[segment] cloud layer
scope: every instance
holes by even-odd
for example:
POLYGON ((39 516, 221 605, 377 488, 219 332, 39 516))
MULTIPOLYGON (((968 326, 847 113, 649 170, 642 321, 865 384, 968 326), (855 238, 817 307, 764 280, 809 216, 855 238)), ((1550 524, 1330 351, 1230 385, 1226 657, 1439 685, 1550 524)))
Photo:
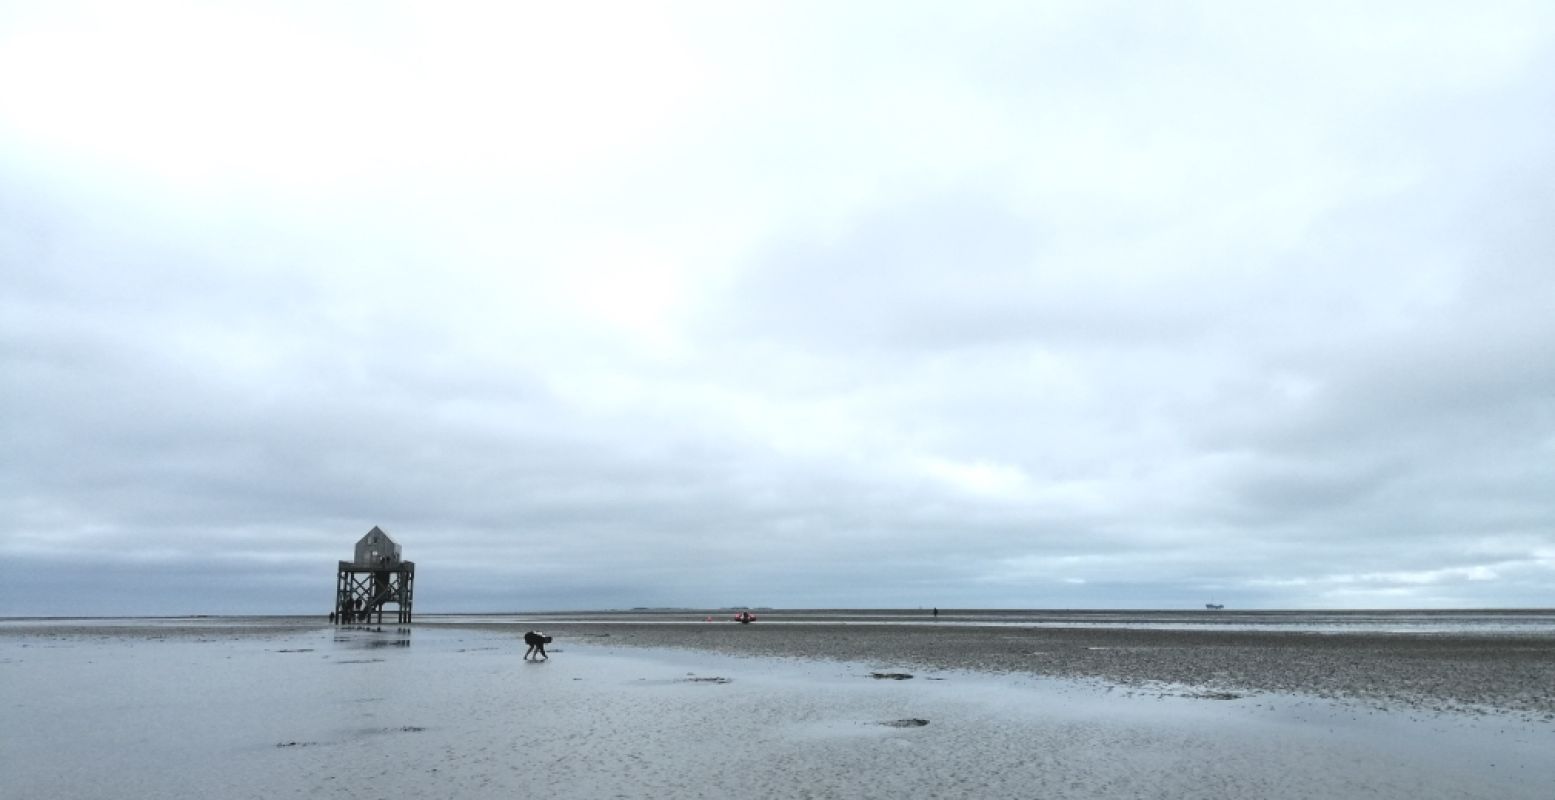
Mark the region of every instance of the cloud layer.
POLYGON ((1240 607, 1550 606, 1555 567, 1555 162, 1555 16, 1539 3, 1266 7, 1190 2, 1146 10, 1091 3, 985 4, 954 11, 893 5, 645 6, 601 12, 540 4, 244 7, 176 3, 0 5, 0 429, 0 615, 327 611, 335 563, 370 526, 382 525, 418 564, 421 611, 684 605, 1056 607, 1184 607, 1214 599, 1240 607))

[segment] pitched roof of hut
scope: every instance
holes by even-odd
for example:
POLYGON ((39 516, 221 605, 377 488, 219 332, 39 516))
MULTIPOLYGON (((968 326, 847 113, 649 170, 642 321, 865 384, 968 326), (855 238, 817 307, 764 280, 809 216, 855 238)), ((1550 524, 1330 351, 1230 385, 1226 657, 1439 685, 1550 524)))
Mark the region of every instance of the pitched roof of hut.
POLYGON ((383 564, 399 562, 401 558, 401 547, 379 527, 375 526, 356 543, 353 562, 361 564, 383 564))
POLYGON ((393 539, 385 532, 381 530, 378 526, 374 526, 371 530, 366 533, 358 542, 363 543, 373 540, 373 537, 379 537, 376 541, 380 540, 391 545, 394 544, 393 539))

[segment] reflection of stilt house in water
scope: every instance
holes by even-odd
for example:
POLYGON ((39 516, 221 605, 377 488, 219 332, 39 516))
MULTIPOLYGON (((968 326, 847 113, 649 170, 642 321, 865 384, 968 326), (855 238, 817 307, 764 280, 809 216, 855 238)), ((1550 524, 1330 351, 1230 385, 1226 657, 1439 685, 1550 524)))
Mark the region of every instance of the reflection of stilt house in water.
POLYGON ((341 624, 356 622, 383 622, 383 606, 393 604, 398 610, 397 623, 410 623, 412 615, 412 594, 415 563, 401 560, 401 547, 376 525, 356 543, 354 561, 339 561, 335 618, 341 624))

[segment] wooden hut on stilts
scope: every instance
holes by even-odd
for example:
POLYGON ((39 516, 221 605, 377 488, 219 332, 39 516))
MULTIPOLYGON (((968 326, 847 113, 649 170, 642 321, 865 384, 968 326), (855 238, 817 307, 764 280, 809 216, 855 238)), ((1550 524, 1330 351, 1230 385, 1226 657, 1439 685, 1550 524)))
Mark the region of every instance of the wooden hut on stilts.
POLYGON ((415 563, 401 559, 401 547, 376 525, 356 543, 353 561, 340 561, 337 579, 337 594, 334 619, 337 624, 382 623, 385 605, 393 605, 397 611, 396 623, 407 624, 412 621, 412 600, 415 563))

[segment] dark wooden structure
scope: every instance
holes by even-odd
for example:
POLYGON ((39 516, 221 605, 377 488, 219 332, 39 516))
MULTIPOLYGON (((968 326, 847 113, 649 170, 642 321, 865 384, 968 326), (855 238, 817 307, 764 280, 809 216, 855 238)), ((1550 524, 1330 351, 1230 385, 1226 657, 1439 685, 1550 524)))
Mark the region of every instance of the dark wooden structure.
POLYGON ((353 561, 339 561, 334 619, 337 624, 383 623, 385 605, 394 605, 398 616, 393 621, 402 624, 411 623, 414 574, 414 562, 401 560, 401 547, 376 525, 357 542, 353 561))

